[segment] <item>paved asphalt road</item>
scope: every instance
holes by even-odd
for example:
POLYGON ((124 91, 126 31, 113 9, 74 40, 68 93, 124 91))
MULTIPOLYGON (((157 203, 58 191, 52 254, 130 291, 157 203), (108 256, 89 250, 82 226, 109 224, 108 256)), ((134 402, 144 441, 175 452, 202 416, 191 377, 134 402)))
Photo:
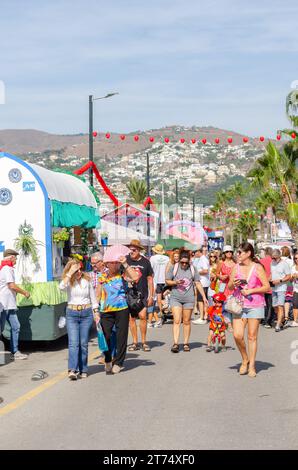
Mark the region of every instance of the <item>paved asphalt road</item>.
POLYGON ((153 347, 151 352, 128 353, 125 370, 116 376, 107 376, 98 362, 98 352, 95 339, 90 342, 90 375, 88 379, 71 382, 65 377, 67 362, 66 342, 61 340, 50 346, 38 345, 30 346, 30 359, 0 366, 0 395, 4 400, 0 407, 0 449, 215 449, 298 449, 297 429, 298 421, 298 365, 291 363, 291 355, 295 358, 293 341, 297 341, 296 347, 298 352, 298 329, 292 328, 278 334, 271 330, 261 330, 258 358, 258 375, 255 379, 238 375, 237 370, 240 363, 238 351, 234 349, 233 339, 228 332, 228 344, 231 348, 227 352, 218 354, 206 353, 204 349, 207 333, 207 326, 193 326, 191 352, 173 355, 169 350, 172 343, 172 325, 168 324, 161 329, 149 330, 149 344, 153 347), (31 374, 38 369, 47 370, 49 378, 39 382, 31 382, 31 374))

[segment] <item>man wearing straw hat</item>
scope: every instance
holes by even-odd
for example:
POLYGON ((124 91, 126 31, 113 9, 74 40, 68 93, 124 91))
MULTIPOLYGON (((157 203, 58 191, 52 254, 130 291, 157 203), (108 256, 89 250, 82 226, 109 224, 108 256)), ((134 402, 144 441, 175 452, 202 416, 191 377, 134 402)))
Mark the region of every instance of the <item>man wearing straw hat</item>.
MULTIPOLYGON (((162 316, 162 297, 163 291, 165 287, 165 279, 166 269, 169 262, 169 257, 165 255, 165 251, 163 245, 157 243, 152 249, 154 255, 150 257, 150 261, 154 274, 154 283, 155 291, 157 298, 157 302, 160 314, 162 316)), ((157 318, 154 327, 161 327, 162 322, 157 318)), ((152 318, 153 314, 149 314, 148 323, 149 328, 152 323, 152 318)))
MULTIPOLYGON (((151 350, 149 346, 146 342, 147 326, 147 307, 153 306, 154 285, 153 284, 153 271, 149 260, 147 260, 140 252, 145 250, 138 239, 132 239, 129 245, 130 253, 127 257, 127 261, 128 265, 133 267, 139 273, 139 278, 137 282, 135 282, 138 291, 142 293, 146 307, 141 310, 138 315, 140 322, 140 330, 141 334, 142 350, 146 352, 151 350)), ((133 344, 129 346, 128 351, 135 351, 139 349, 138 344, 137 329, 136 318, 130 317, 130 329, 133 340, 133 344)))

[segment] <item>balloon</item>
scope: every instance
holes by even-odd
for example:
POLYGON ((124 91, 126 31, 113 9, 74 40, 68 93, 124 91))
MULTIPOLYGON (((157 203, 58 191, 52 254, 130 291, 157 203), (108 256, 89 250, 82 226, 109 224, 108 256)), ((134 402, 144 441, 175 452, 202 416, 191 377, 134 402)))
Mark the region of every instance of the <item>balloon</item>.
POLYGON ((106 133, 106 135, 105 135, 107 139, 109 139, 111 135, 109 134, 111 133, 106 133))
POLYGON ((232 143, 233 141, 234 140, 230 137, 226 140, 228 140, 228 143, 232 143))
POLYGON ((194 139, 191 139, 191 141, 194 145, 196 143, 196 139, 192 138, 194 139))
POLYGON ((99 134, 95 131, 94 130, 92 134, 93 136, 94 137, 95 137, 99 134))
POLYGON ((291 136, 294 140, 296 138, 296 134, 294 131, 291 135, 291 136))
POLYGON ((167 137, 164 139, 165 143, 168 143, 169 142, 169 138, 167 137))
POLYGON ((281 140, 281 135, 279 133, 276 138, 277 140, 281 140))
POLYGON ((261 136, 260 139, 261 143, 262 142, 265 140, 264 136, 261 136))
POLYGON ((180 140, 181 143, 184 143, 185 141, 184 137, 183 139, 182 137, 180 140))
POLYGON ((220 140, 219 138, 216 138, 215 141, 216 144, 219 144, 220 140))
POLYGON ((205 138, 204 139, 203 137, 202 142, 204 145, 207 143, 207 139, 205 138))
POLYGON ((150 139, 150 142, 154 142, 154 137, 150 137, 149 141, 150 139))
POLYGON ((134 135, 134 140, 137 142, 139 140, 139 136, 137 134, 135 137, 134 135))
POLYGON ((125 135, 120 135, 120 139, 123 140, 125 140, 125 135))
POLYGON ((246 137, 244 137, 243 140, 244 143, 247 143, 249 139, 246 137))

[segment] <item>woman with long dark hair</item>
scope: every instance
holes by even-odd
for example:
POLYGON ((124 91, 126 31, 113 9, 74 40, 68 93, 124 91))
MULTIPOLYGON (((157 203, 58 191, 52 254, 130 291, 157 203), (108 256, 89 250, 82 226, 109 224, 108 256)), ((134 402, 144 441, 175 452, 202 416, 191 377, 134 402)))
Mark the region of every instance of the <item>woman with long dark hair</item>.
POLYGON ((180 258, 179 262, 171 266, 166 275, 166 284, 172 288, 171 292, 170 303, 174 321, 173 322, 173 329, 174 343, 171 349, 173 353, 179 353, 179 342, 180 326, 183 319, 183 324, 184 344, 183 349, 186 353, 190 351, 189 342, 191 327, 191 317, 195 302, 195 286, 202 296, 204 302, 208 307, 208 302, 203 288, 200 282, 200 277, 198 271, 191 263, 190 251, 182 250, 180 254, 180 258))
POLYGON ((256 373, 255 362, 257 350, 258 333, 260 321, 264 318, 264 311, 265 301, 264 294, 270 290, 269 282, 264 269, 262 265, 256 260, 253 246, 249 242, 244 242, 239 247, 237 254, 237 263, 232 271, 228 285, 229 289, 241 289, 241 293, 243 297, 243 309, 240 316, 233 315, 233 332, 236 344, 240 352, 242 359, 242 363, 239 370, 239 375, 244 375, 248 373, 249 377, 256 377, 256 373), (245 341, 245 330, 247 325, 248 331, 248 352, 245 341))

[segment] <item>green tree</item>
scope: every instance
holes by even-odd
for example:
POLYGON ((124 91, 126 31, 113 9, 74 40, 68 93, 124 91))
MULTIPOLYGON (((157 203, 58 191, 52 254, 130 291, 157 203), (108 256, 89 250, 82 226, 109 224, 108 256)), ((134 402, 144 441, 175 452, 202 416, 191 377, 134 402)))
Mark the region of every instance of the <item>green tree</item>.
POLYGON ((298 211, 297 194, 298 172, 296 166, 296 152, 283 149, 280 152, 271 141, 266 148, 266 152, 256 162, 254 167, 248 172, 248 177, 252 178, 252 185, 258 187, 267 191, 273 188, 281 194, 281 202, 284 212, 284 217, 291 227, 293 236, 298 243, 298 211))
POLYGON ((257 214, 253 211, 251 210, 243 210, 239 215, 237 222, 236 229, 235 231, 241 235, 245 241, 249 238, 254 240, 256 236, 256 232, 258 231, 259 218, 257 214))
POLYGON ((132 179, 126 185, 131 197, 134 202, 138 204, 142 204, 146 198, 147 192, 147 187, 145 182, 140 180, 132 179))

